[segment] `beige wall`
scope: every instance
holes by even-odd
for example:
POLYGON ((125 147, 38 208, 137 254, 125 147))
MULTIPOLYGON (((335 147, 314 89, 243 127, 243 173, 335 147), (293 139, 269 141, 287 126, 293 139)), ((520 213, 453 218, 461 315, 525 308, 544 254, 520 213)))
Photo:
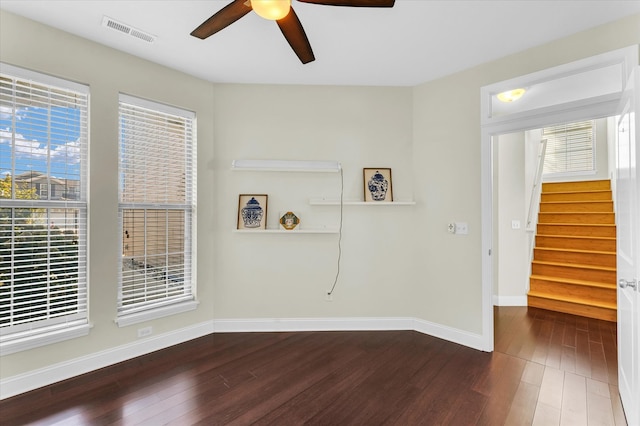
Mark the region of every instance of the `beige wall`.
POLYGON ((193 110, 198 116, 198 310, 150 322, 155 334, 166 333, 206 321, 230 318, 287 318, 414 317, 472 334, 481 332, 480 179, 480 86, 639 42, 640 15, 412 88, 372 87, 320 87, 211 84, 3 12, 0 33, 0 60, 91 85, 90 319, 94 326, 89 336, 3 357, 0 366, 0 377, 4 378, 135 342, 137 326, 118 328, 115 323, 118 243, 117 220, 117 113, 118 91, 193 110), (394 200, 416 199, 417 205, 381 208, 345 206, 341 274, 332 303, 323 297, 334 281, 338 251, 336 234, 250 235, 235 233, 238 193, 269 193, 269 224, 275 226, 279 211, 299 211, 303 226, 337 225, 338 209, 334 206, 309 206, 308 198, 338 196, 340 183, 339 174, 316 174, 231 172, 231 159, 260 158, 338 160, 343 164, 345 199, 362 198, 362 167, 392 167, 394 200), (468 221, 470 235, 456 236, 446 233, 447 222, 468 221))
POLYGON ((411 199, 413 195, 411 164, 411 88, 403 88, 216 85, 214 99, 216 129, 215 140, 215 176, 211 193, 216 194, 217 212, 215 219, 216 249, 215 318, 252 318, 381 317, 410 315, 407 303, 414 275, 411 232, 415 225, 414 209, 409 206, 387 207, 345 206, 340 276, 332 302, 325 302, 325 294, 331 288, 337 268, 338 236, 330 234, 252 235, 233 233, 237 219, 238 194, 269 194, 267 226, 276 228, 279 215, 291 209, 301 217, 300 228, 326 226, 337 228, 339 220, 339 206, 309 206, 309 199, 323 197, 337 199, 340 194, 340 175, 333 173, 242 172, 230 170, 232 159, 254 158, 338 160, 344 169, 344 199, 361 201, 363 194, 362 167, 391 167, 393 171, 393 195, 396 200, 411 199), (270 111, 276 111, 283 121, 275 126, 270 111))

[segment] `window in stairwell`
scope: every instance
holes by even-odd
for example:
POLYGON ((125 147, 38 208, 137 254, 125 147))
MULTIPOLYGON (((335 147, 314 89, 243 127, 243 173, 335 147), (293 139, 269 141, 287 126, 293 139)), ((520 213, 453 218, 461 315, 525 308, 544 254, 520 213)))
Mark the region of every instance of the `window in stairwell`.
POLYGON ((546 152, 543 173, 546 175, 554 175, 593 172, 595 171, 595 122, 592 120, 559 125, 543 128, 542 133, 542 138, 547 140, 546 152))

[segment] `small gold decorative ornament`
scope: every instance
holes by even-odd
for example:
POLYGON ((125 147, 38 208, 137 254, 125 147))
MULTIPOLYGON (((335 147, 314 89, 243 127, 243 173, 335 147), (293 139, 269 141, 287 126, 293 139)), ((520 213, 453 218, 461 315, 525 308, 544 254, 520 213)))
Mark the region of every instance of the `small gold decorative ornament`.
POLYGON ((292 230, 300 223, 300 219, 292 212, 289 211, 284 214, 280 219, 280 224, 287 230, 292 230))

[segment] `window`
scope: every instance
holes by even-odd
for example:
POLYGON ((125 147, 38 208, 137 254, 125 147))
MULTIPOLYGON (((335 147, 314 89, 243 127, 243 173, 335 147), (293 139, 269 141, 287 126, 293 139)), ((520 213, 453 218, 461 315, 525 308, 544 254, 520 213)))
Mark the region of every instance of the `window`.
POLYGON ((544 169, 544 174, 561 174, 587 172, 591 172, 595 171, 594 155, 594 121, 585 121, 544 128, 542 132, 542 138, 547 140, 544 169))
POLYGON ((87 211, 88 87, 3 64, 0 76, 0 351, 3 355, 86 334, 89 330, 87 310, 87 211), (78 187, 78 196, 73 201, 54 197, 52 188, 57 181, 78 187))
POLYGON ((120 138, 119 161, 119 211, 121 246, 118 315, 117 321, 120 326, 127 325, 188 310, 195 309, 194 239, 195 227, 195 168, 194 113, 121 94, 119 108, 120 138))

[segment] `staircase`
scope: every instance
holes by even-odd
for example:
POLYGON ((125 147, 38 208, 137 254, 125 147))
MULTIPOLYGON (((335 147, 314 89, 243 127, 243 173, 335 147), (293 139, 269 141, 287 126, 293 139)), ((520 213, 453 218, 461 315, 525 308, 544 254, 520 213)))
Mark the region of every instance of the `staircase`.
POLYGON ((611 188, 608 180, 595 181, 543 183, 532 267, 527 305, 544 309, 616 322, 617 318, 616 287, 616 231, 611 188))

